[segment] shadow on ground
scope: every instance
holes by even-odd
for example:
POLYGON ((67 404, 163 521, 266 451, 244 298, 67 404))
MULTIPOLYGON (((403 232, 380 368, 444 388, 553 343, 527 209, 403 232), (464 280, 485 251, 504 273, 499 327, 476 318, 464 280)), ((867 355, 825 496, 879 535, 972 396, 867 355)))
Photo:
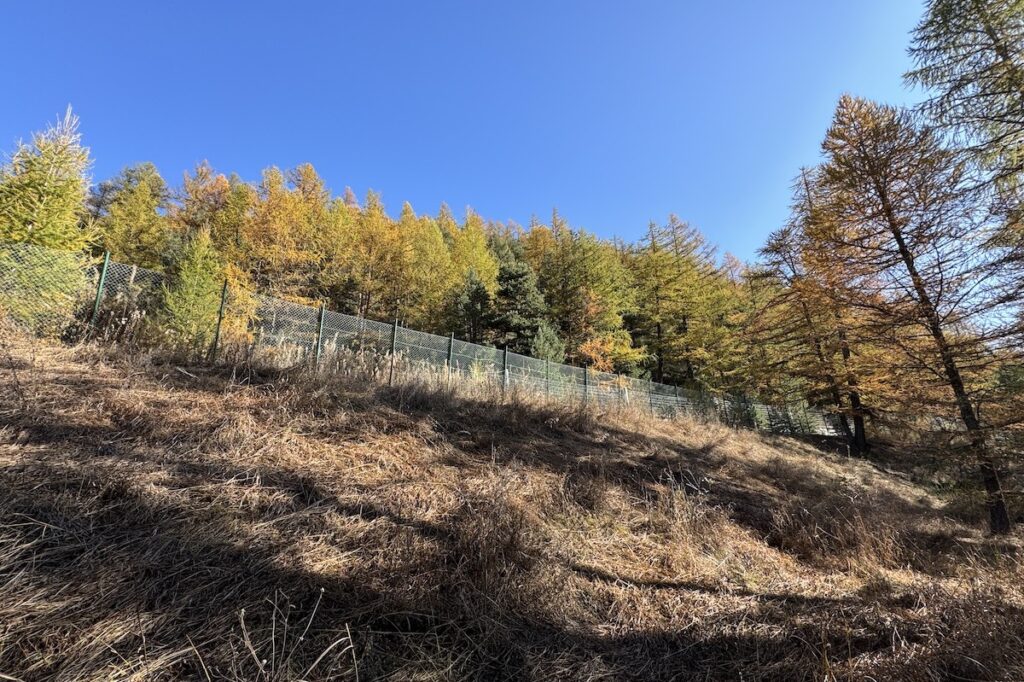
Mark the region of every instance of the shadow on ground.
MULTIPOLYGON (((383 435, 407 435, 438 451, 437 464, 465 478, 496 465, 553 473, 582 490, 595 481, 639 498, 655 498, 673 486, 725 511, 732 521, 769 538, 776 529, 776 512, 800 500, 831 499, 837 484, 812 478, 785 462, 745 466, 742 477, 722 474, 729 461, 714 438, 701 448, 592 421, 585 416, 521 403, 503 406, 417 389, 352 390, 344 387, 276 396, 288 388, 243 389, 249 402, 230 401, 223 375, 150 374, 133 379, 114 372, 20 369, 29 386, 24 404, 8 390, 0 391, 0 489, 0 574, 1 672, 29 679, 103 679, 118 671, 152 679, 356 679, 532 679, 726 680, 818 680, 828 675, 857 677, 868 664, 897 671, 909 662, 892 653, 942 642, 928 664, 952 678, 997 679, 1004 661, 981 652, 970 634, 976 609, 987 608, 988 621, 1024 622, 1016 607, 989 601, 953 600, 942 632, 911 594, 824 596, 776 593, 689 581, 646 580, 582 565, 552 552, 526 515, 499 490, 464 490, 452 511, 438 517, 397 508, 373 486, 323 474, 327 463, 269 463, 256 438, 238 445, 224 426, 239 416, 186 409, 217 395, 261 424, 280 425, 302 413, 301 437, 335 447, 383 435), (644 608, 672 611, 648 627, 612 613, 631 610, 642 620, 644 608)), ((908 516, 927 512, 927 508, 895 496, 875 501, 908 516)), ((997 635, 1008 643, 1021 636, 1019 626, 997 635)))

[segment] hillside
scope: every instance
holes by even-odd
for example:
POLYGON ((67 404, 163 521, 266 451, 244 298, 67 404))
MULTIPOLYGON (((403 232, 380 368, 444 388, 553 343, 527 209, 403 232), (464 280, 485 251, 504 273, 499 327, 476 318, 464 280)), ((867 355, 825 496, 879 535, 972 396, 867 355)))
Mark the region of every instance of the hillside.
POLYGON ((442 679, 641 680, 1024 679, 1024 580, 1019 537, 986 539, 979 524, 959 520, 930 492, 864 461, 840 458, 793 439, 769 438, 716 425, 517 403, 498 406, 409 385, 388 387, 165 364, 88 347, 67 348, 6 333, 0 364, 0 680, 438 680, 442 679))

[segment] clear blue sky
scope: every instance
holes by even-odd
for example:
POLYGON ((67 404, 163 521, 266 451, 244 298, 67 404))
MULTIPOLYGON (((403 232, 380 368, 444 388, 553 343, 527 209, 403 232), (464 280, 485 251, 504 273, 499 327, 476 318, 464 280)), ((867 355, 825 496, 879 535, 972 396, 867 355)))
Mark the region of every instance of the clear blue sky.
POLYGON ((173 185, 201 159, 254 180, 267 165, 286 167, 311 161, 337 194, 348 184, 361 196, 370 188, 380 191, 392 215, 408 199, 418 211, 434 212, 443 200, 459 211, 468 204, 488 218, 526 223, 533 213, 545 219, 554 205, 573 223, 607 237, 637 238, 651 219, 663 220, 671 211, 694 224, 723 249, 747 259, 787 214, 791 181, 800 166, 815 162, 835 101, 845 91, 901 104, 914 100, 901 84, 909 32, 922 12, 919 0, 666 1, 662 2, 245 2, 39 2, 4 4, 4 65, 0 73, 0 143, 6 149, 55 118, 69 102, 81 117, 83 134, 95 158, 93 176, 97 182, 133 162, 152 160, 173 185))

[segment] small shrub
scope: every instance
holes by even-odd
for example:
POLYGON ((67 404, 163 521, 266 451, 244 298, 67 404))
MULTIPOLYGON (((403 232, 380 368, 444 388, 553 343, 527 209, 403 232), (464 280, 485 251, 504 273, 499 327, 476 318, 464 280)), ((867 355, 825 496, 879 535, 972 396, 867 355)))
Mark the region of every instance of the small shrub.
POLYGON ((159 324, 172 348, 190 357, 197 356, 211 346, 216 328, 223 280, 219 258, 208 232, 202 230, 184 246, 178 258, 173 276, 169 284, 163 286, 163 303, 159 324))

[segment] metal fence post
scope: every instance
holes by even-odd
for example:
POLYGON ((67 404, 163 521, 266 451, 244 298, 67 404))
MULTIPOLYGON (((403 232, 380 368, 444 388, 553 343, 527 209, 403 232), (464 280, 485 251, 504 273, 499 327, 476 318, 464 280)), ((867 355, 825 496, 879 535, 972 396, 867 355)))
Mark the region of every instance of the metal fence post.
POLYGON ((323 341, 323 333, 326 309, 325 304, 322 303, 319 310, 318 321, 318 327, 316 339, 315 358, 315 370, 319 368, 321 358, 323 341))
POLYGON ((222 289, 215 332, 210 355, 210 360, 211 364, 216 362, 219 345, 219 341, 226 303, 228 290, 228 280, 225 278, 222 289))
POLYGON ((110 258, 110 252, 105 250, 104 255, 103 264, 100 272, 94 304, 89 324, 90 330, 94 327, 98 316, 99 310, 103 295, 106 276, 108 271, 110 258))
POLYGON ((502 395, 506 393, 509 382, 508 359, 508 348, 505 344, 503 354, 502 381, 502 395))
POLYGON ((549 372, 550 360, 545 358, 545 396, 547 399, 550 395, 550 379, 549 372))
POLYGON ((589 401, 589 370, 587 366, 584 366, 584 404, 587 404, 589 401))
POLYGON ((447 357, 446 363, 447 367, 447 377, 449 385, 450 385, 453 369, 453 361, 454 347, 455 333, 451 332, 449 339, 447 357))
POLYGON ((393 379, 395 367, 397 346, 398 323, 398 319, 396 318, 393 324, 391 350, 391 356, 388 382, 389 386, 393 384, 393 379))

